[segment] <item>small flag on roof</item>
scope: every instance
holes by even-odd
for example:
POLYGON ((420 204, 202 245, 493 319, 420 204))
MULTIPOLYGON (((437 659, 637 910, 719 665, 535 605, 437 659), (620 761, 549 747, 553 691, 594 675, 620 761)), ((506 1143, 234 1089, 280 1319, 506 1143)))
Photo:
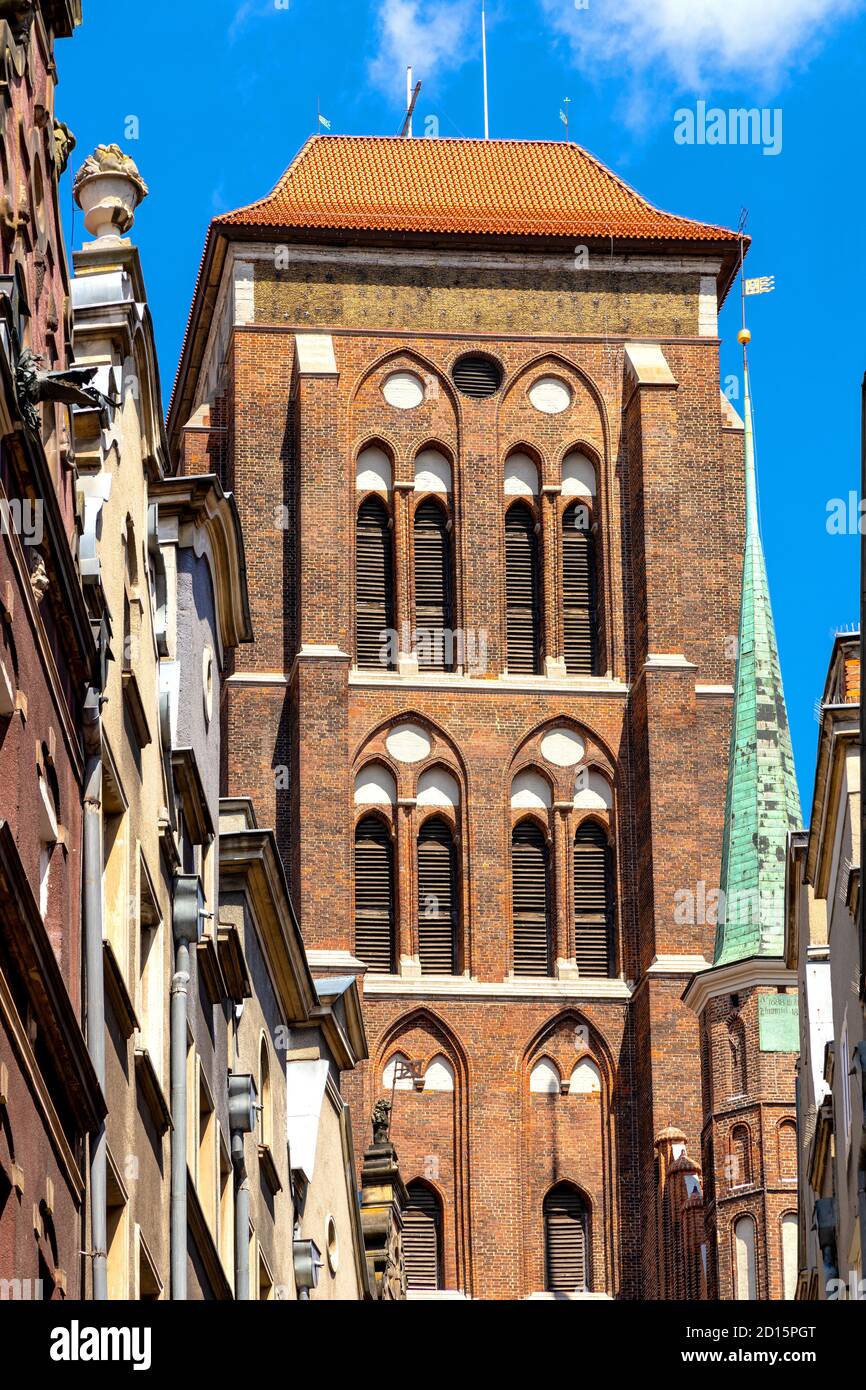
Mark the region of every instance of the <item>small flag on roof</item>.
POLYGON ((329 120, 323 115, 320 112, 318 118, 320 126, 322 126, 329 131, 331 128, 331 121, 329 120))
POLYGON ((762 294, 774 291, 775 287, 775 276, 769 275, 745 280, 745 295, 752 295, 762 294))

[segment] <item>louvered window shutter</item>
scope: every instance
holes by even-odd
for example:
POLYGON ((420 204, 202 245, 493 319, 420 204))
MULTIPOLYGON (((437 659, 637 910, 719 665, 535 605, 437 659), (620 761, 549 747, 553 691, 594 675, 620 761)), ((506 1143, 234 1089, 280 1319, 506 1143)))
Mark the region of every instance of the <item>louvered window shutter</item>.
POLYGON ((446 515, 440 506, 432 499, 426 499, 416 507, 414 522, 415 625, 422 635, 418 640, 418 658, 420 668, 443 671, 453 669, 451 550, 446 515))
POLYGON ((550 953, 547 902, 547 877, 548 861, 547 848, 543 834, 536 824, 530 821, 522 821, 514 828, 512 836, 512 904, 514 973, 518 975, 545 976, 550 975, 550 953))
POLYGON ((382 634, 393 629, 393 570, 391 537, 386 506, 377 496, 366 497, 358 510, 356 534, 356 653, 358 666, 379 668, 383 665, 380 653, 387 640, 382 634))
POLYGON ((392 973, 394 966, 394 909, 392 847, 387 825, 377 817, 367 817, 357 825, 355 839, 355 953, 367 966, 371 972, 392 973))
POLYGON ((538 549, 533 517, 528 508, 522 505, 512 506, 507 514, 505 526, 506 551, 507 651, 508 669, 510 673, 540 673, 540 623, 538 569, 538 549))
POLYGON ((408 1186, 409 1200, 403 1214, 403 1249, 408 1290, 437 1290, 440 1286, 440 1215, 438 1202, 434 1194, 425 1185, 413 1183, 408 1186))
POLYGON ((612 924, 610 853, 605 832, 599 825, 589 822, 579 826, 574 843, 574 908, 576 961, 581 976, 604 977, 610 975, 612 924))
POLYGON ((563 516, 563 602, 565 663, 568 674, 594 674, 596 665, 597 629, 595 586, 594 543, 592 533, 586 528, 580 528, 575 524, 585 513, 585 509, 576 504, 567 509, 563 516))
POLYGON ((556 1189, 546 1197, 544 1210, 547 1291, 569 1293, 586 1289, 588 1284, 586 1207, 578 1193, 568 1190, 556 1189))
POLYGON ((445 821, 435 818, 425 822, 419 832, 417 850, 419 913, 418 925, 420 962, 423 974, 451 974, 456 972, 457 913, 454 846, 450 828, 445 821))

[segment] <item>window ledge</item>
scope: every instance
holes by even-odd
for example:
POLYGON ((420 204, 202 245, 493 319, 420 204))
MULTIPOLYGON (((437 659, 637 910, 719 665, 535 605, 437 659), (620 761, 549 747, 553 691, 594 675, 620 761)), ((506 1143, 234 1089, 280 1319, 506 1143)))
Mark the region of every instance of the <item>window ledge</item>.
POLYGON ((618 978, 588 978, 569 980, 546 977, 527 977, 507 978, 502 981, 483 981, 467 976, 438 976, 426 975, 419 978, 369 973, 364 978, 364 996, 382 996, 509 999, 574 1000, 604 999, 626 1002, 632 998, 633 988, 626 980, 618 978))
POLYGON ((227 995, 227 988, 213 936, 207 935, 196 946, 196 961, 204 982, 206 991, 211 1004, 218 1005, 227 995))
POLYGON ((110 941, 103 938, 103 949, 104 975, 107 996, 110 1001, 124 1037, 128 1039, 140 1025, 135 1010, 134 1003, 130 994, 119 962, 110 941))
POLYGON ((271 1191, 275 1195, 283 1190, 271 1148, 267 1145, 258 1144, 258 1151, 259 1164, 271 1191))
POLYGON ((369 687, 394 686, 406 689, 437 689, 474 690, 494 688, 498 691, 590 692, 596 695, 605 694, 625 698, 629 692, 629 684, 606 676, 589 677, 585 676, 559 677, 539 675, 533 676, 491 672, 486 674, 462 675, 455 673, 422 672, 416 675, 400 675, 394 672, 381 672, 360 668, 352 668, 348 678, 350 687, 369 687))
POLYGON ((122 685, 124 702, 130 714, 138 743, 141 749, 153 741, 137 679, 133 671, 129 669, 122 672, 122 685))
POLYGON ((227 990, 227 997, 239 1004, 252 997, 253 991, 238 930, 234 925, 217 924, 217 940, 221 967, 227 990))
POLYGON ((143 1096, 160 1135, 164 1134, 172 1127, 171 1112, 163 1091, 159 1078, 148 1050, 144 1048, 136 1048, 134 1055, 136 1078, 137 1084, 143 1096))

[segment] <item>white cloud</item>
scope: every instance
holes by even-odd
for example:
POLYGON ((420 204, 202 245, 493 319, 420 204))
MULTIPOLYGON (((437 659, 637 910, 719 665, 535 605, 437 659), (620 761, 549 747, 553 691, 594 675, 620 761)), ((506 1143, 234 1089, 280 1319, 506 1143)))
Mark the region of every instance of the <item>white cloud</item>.
POLYGON ((587 8, 580 8, 576 0, 541 0, 542 8, 555 30, 569 39, 580 67, 590 70, 596 64, 625 65, 638 72, 663 65, 680 86, 695 87, 712 80, 750 78, 768 88, 778 84, 788 70, 807 58, 834 23, 864 8, 864 0, 588 0, 587 8))
POLYGON ((474 0, 380 0, 378 19, 378 50, 371 64, 371 76, 381 88, 401 92, 406 67, 411 64, 415 71, 416 80, 429 81, 438 68, 457 68, 475 53, 473 26, 480 11, 474 0))
POLYGON ((288 0, 257 0, 243 0, 238 6, 228 28, 228 40, 232 44, 253 20, 284 14, 289 8, 288 0))

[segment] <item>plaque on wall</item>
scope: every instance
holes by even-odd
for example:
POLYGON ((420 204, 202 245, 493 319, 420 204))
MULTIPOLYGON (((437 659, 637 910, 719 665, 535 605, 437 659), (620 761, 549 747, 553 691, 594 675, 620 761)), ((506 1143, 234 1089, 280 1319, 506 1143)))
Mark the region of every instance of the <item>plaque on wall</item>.
POLYGON ((758 1000, 759 1042, 760 1052, 798 1053, 800 1049, 799 1010, 798 998, 797 994, 761 994, 758 1000))

